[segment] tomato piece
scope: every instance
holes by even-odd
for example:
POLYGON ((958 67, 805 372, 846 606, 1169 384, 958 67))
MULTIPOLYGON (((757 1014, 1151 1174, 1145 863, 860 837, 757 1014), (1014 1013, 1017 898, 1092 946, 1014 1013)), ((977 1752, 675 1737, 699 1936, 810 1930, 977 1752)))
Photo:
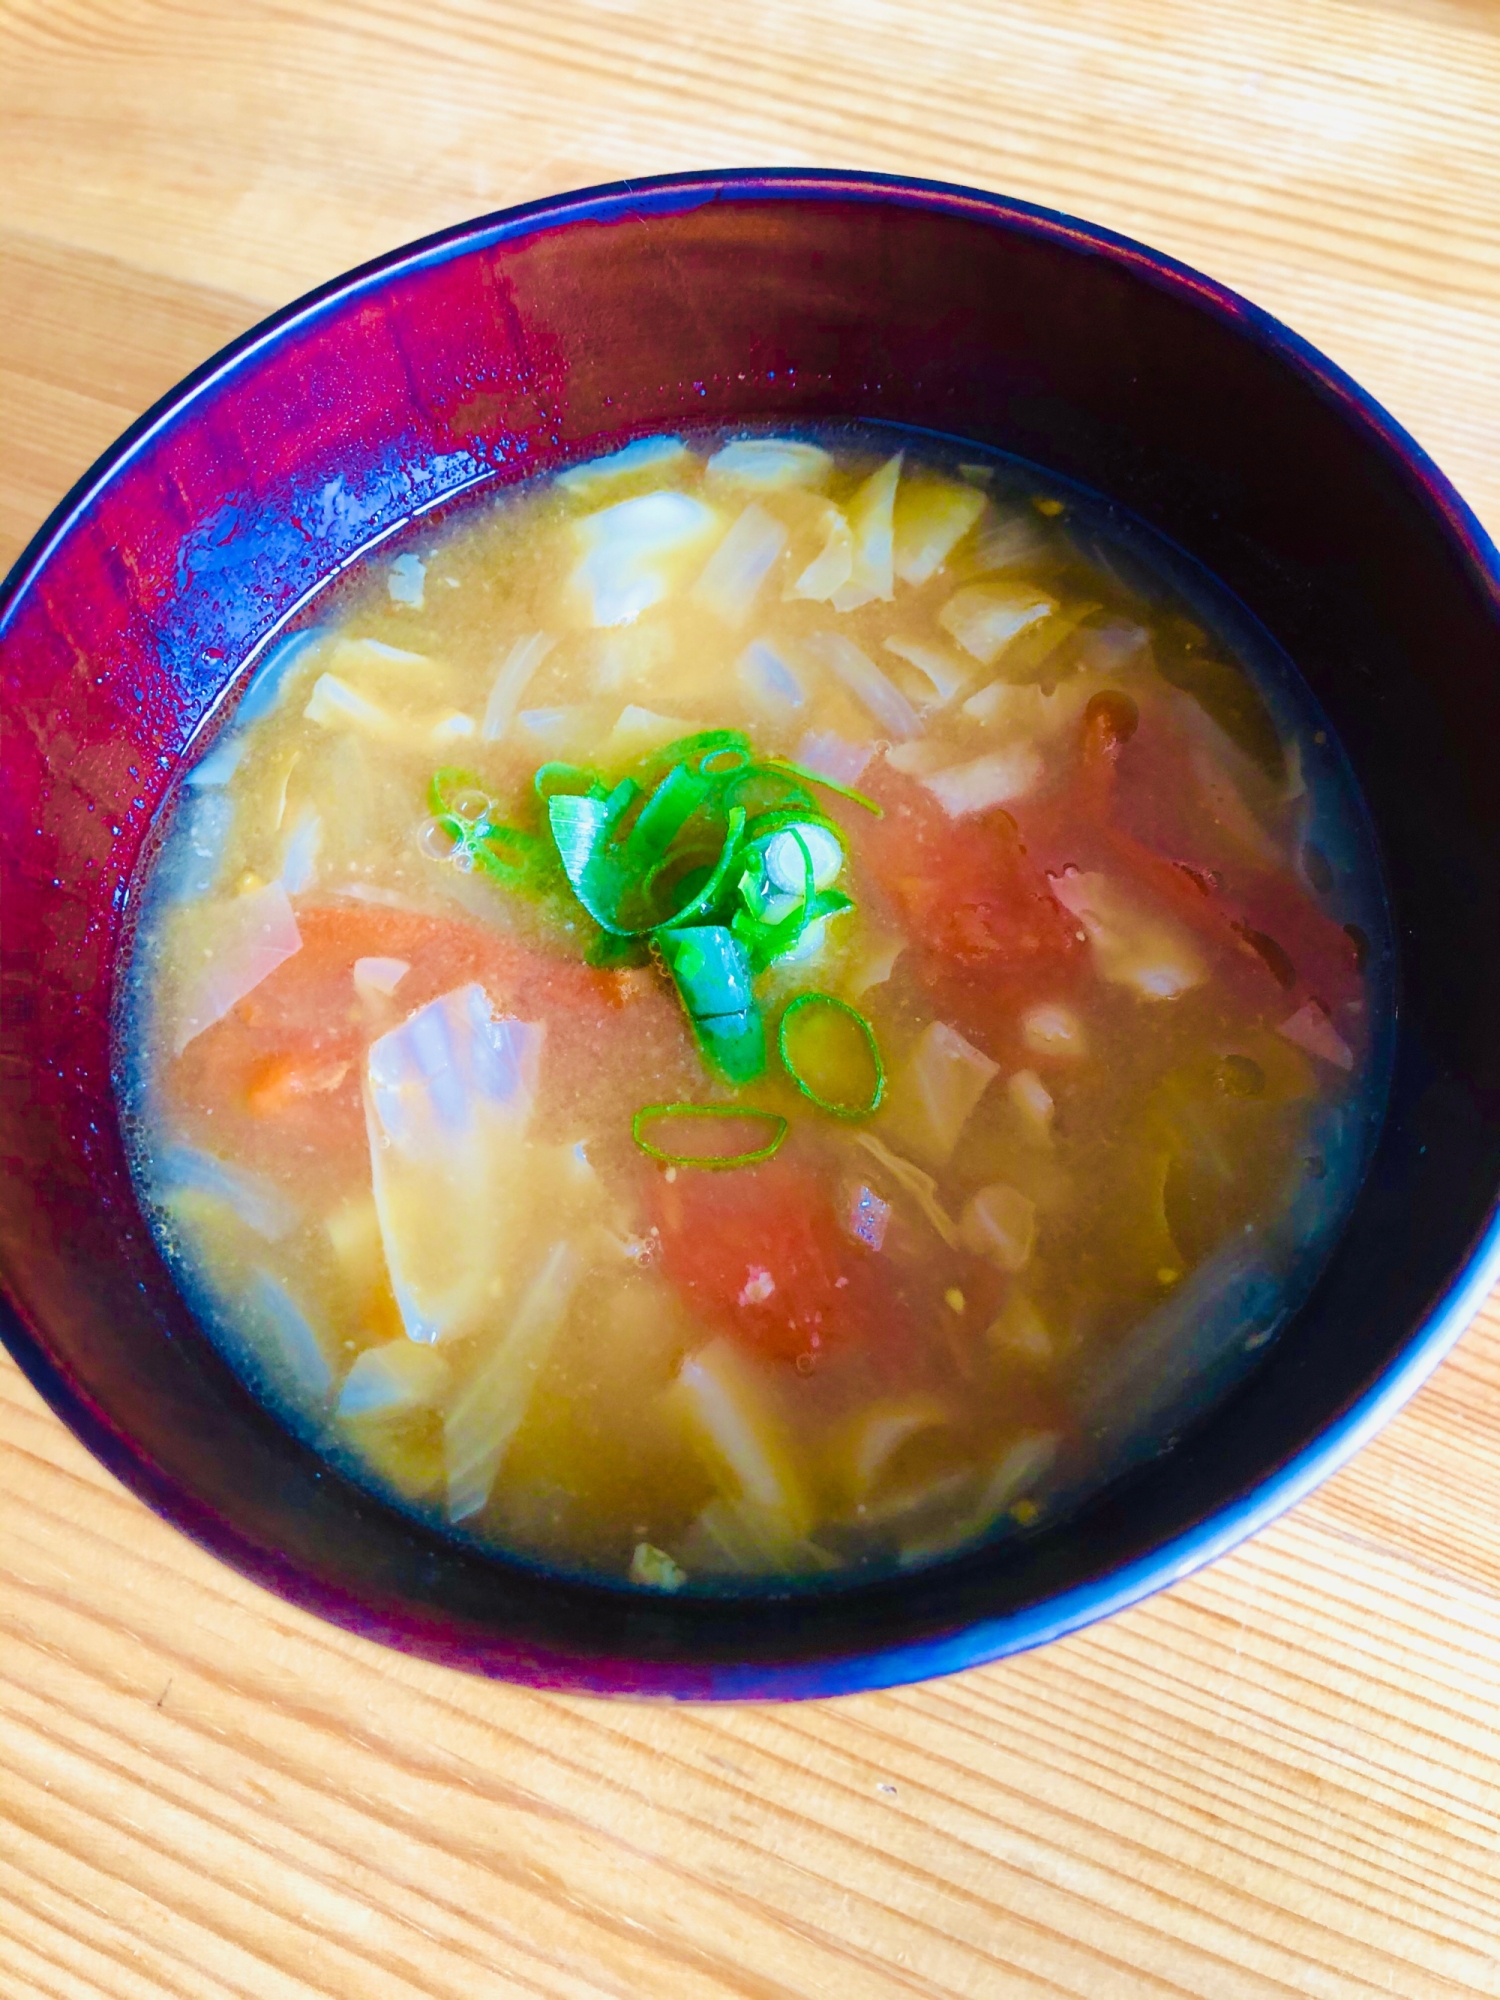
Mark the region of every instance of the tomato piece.
POLYGON ((191 1041, 163 1078, 169 1105, 192 1137, 208 1149, 316 1192, 350 1174, 367 1175, 368 1144, 361 1091, 366 1052, 372 1040, 435 998, 473 981, 481 984, 499 1012, 547 1022, 543 1101, 576 1105, 600 1075, 601 1051, 610 1061, 674 1087, 692 1062, 691 1047, 675 1003, 659 982, 622 1009, 611 976, 567 959, 552 958, 482 924, 364 905, 297 907, 302 946, 224 1017, 191 1041), (363 956, 403 960, 409 967, 388 999, 368 1006, 354 989, 353 966, 363 956))
POLYGON ((1084 958, 1075 923, 1052 894, 1043 871, 1029 853, 1014 820, 1002 810, 955 821, 920 787, 885 769, 876 780, 885 818, 860 829, 860 851, 874 876, 896 906, 912 938, 951 966, 984 972, 986 983, 1024 997, 1069 981, 1084 958))
POLYGON ((664 1269, 705 1324, 729 1334, 763 1355, 790 1361, 813 1357, 872 1329, 878 1309, 869 1281, 869 1252, 843 1237, 828 1191, 811 1173, 781 1163, 723 1174, 680 1170, 672 1183, 661 1177, 656 1209, 664 1269))

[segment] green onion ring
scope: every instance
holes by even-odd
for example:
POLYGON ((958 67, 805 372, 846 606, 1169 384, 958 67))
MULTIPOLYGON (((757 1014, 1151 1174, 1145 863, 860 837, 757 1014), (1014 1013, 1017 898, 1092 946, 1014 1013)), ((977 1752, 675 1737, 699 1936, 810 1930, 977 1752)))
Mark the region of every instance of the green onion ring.
POLYGON ((883 1099, 886 1081, 885 1068, 875 1033, 865 1016, 848 1002, 830 994, 815 991, 798 995, 785 1009, 777 1032, 777 1046, 783 1065, 800 1092, 819 1108, 837 1117, 852 1120, 870 1116, 878 1109, 883 1099), (874 1089, 868 1102, 861 1105, 843 1104, 824 1098, 809 1085, 793 1063, 787 1047, 788 1029, 794 1015, 808 1006, 821 1006, 843 1014, 854 1021, 863 1035, 871 1058, 875 1076, 874 1089))
POLYGON ((631 1129, 633 1142, 648 1156, 671 1167, 695 1167, 711 1170, 721 1170, 756 1164, 768 1159, 778 1150, 788 1131, 788 1121, 780 1114, 752 1107, 695 1104, 677 1102, 644 1106, 633 1115, 631 1129), (649 1120, 666 1116, 682 1118, 739 1119, 756 1120, 772 1128, 774 1134, 765 1146, 732 1156, 674 1154, 656 1146, 643 1136, 643 1125, 649 1120))
POLYGON ((767 761, 775 768, 793 773, 861 806, 878 818, 884 816, 882 807, 866 795, 831 778, 802 766, 789 759, 775 757, 767 761))

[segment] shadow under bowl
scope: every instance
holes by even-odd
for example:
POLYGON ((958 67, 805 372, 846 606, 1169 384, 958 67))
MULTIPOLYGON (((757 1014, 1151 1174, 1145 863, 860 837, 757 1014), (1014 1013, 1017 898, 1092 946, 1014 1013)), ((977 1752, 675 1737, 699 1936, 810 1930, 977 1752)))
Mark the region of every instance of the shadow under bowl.
POLYGON ((688 1698, 802 1697, 886 1685, 979 1663, 1067 1632, 1183 1575, 1252 1532, 1342 1462, 1410 1394, 1456 1337, 1496 1274, 1500 1129, 1500 560, 1454 491, 1389 417, 1324 358, 1242 299, 1147 249, 1067 218, 965 190, 869 176, 748 171, 660 181, 563 197, 467 225, 369 266, 276 316, 205 366, 134 427, 64 502, 11 575, 4 590, 3 977, 0 1240, 4 1339, 42 1395, 114 1473, 158 1512, 251 1578, 353 1630, 452 1665, 551 1687, 688 1698), (1362 1193, 1312 1297, 1245 1386, 1172 1451, 1050 1530, 901 1578, 782 1600, 704 1602, 565 1581, 449 1543, 335 1475, 252 1399, 193 1321, 156 1253, 132 1192, 111 1081, 111 1019, 131 875, 184 748, 254 654, 332 574, 416 514, 487 482, 510 482, 633 433, 693 425, 853 418, 896 421, 1017 453, 1118 501, 1189 552, 1234 592, 1297 663, 1341 736, 1378 829, 1399 953, 1399 1019, 1389 1113, 1362 1193))

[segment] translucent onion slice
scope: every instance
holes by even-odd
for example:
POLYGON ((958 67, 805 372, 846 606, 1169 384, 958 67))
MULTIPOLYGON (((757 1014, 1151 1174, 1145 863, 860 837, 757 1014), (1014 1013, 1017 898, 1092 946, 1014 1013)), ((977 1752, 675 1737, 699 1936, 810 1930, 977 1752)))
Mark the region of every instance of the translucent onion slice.
POLYGON ((277 880, 247 894, 227 900, 217 907, 202 967, 183 983, 172 1041, 173 1052, 180 1055, 190 1042, 220 1019, 300 949, 302 940, 285 887, 277 880))
POLYGON ((728 627, 739 627, 748 616, 766 578, 786 547, 789 532, 784 524, 754 502, 743 511, 714 552, 690 593, 691 601, 709 611, 728 627))
POLYGON ((829 453, 814 445, 798 440, 774 438, 753 438, 732 441, 711 457, 705 469, 705 481, 712 487, 768 492, 790 488, 819 489, 831 476, 834 461, 829 453))
POLYGON ((557 643, 552 635, 538 631, 520 637, 509 647, 499 667, 486 704, 480 730, 482 741, 502 740, 511 728, 523 696, 533 677, 557 643))
POLYGON ((569 1242, 554 1243, 519 1301, 507 1329, 458 1394, 445 1416, 444 1435, 449 1519, 457 1523, 479 1513, 487 1503, 506 1454, 525 1417, 548 1356, 565 1320, 583 1270, 583 1262, 569 1242))
POLYGON ((442 1354, 431 1347, 419 1345, 403 1337, 367 1350, 358 1357, 342 1385, 334 1414, 341 1418, 390 1418, 437 1404, 450 1382, 451 1369, 442 1354))
POLYGON ((927 1023, 893 1081, 889 1115, 890 1129, 916 1154, 934 1166, 943 1166, 952 1155, 963 1128, 998 1071, 998 1065, 951 1026, 938 1020, 927 1023))
POLYGON ((823 631, 809 636, 806 649, 854 695, 893 739, 904 741, 921 735, 923 726, 913 706, 869 656, 843 634, 823 631))
POLYGON ((586 605, 593 625, 604 627, 627 624, 668 595, 686 568, 702 555, 719 527, 720 516, 702 501, 680 492, 661 491, 628 499, 576 521, 572 527, 580 554, 572 575, 572 586, 586 605))
POLYGON ((1097 969, 1107 982, 1129 986, 1148 999, 1171 999, 1203 983, 1209 975, 1207 966, 1188 929, 1165 911, 1153 909, 1103 873, 1069 870, 1050 881, 1058 901, 1076 917, 1088 937, 1097 969))

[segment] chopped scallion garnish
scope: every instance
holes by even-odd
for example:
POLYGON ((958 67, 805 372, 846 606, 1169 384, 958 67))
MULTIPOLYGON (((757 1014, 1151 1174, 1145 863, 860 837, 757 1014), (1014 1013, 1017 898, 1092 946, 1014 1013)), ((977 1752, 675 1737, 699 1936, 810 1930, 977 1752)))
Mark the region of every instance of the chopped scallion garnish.
POLYGON ((811 992, 797 996, 784 1011, 778 1030, 777 1044, 782 1063, 801 1093, 819 1108, 837 1117, 852 1120, 870 1116, 878 1109, 883 1099, 886 1079, 884 1064, 874 1030, 865 1016, 849 1003, 835 996, 819 992, 811 992), (789 1035, 793 1021, 810 1008, 828 1010, 853 1022, 863 1038, 872 1069, 872 1087, 864 1102, 833 1099, 821 1094, 805 1077, 789 1050, 789 1035))
POLYGON ((646 1106, 637 1111, 632 1118, 632 1139, 644 1154, 668 1166, 721 1170, 757 1164, 773 1156, 786 1136, 788 1121, 782 1115, 752 1107, 703 1105, 679 1102, 646 1106), (732 1154, 677 1150, 658 1144, 645 1135, 649 1123, 668 1120, 698 1121, 707 1119, 722 1125, 746 1122, 767 1128, 770 1136, 763 1145, 732 1154))

